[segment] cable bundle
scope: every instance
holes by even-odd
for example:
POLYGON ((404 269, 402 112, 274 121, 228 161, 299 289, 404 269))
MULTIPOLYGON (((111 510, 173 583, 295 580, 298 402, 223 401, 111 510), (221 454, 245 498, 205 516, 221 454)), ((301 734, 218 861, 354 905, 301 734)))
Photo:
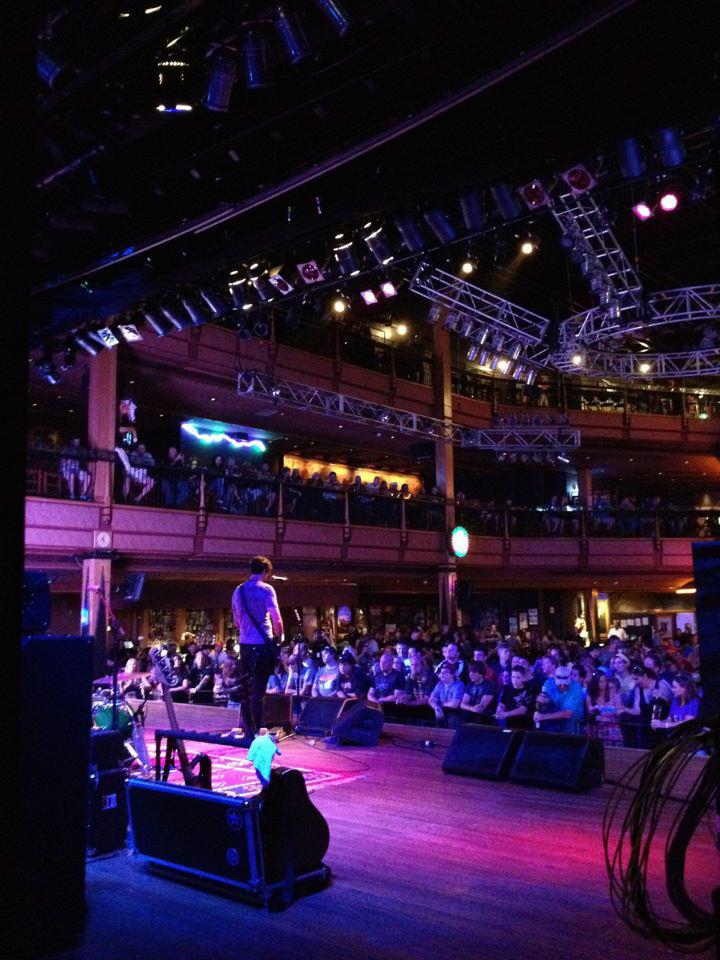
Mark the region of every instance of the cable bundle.
POLYGON ((659 940, 681 952, 694 953, 708 949, 714 942, 716 934, 714 915, 700 908, 691 898, 685 886, 685 865, 687 848, 699 824, 710 809, 718 788, 718 756, 712 755, 685 798, 674 798, 674 790, 694 754, 701 749, 711 750, 711 737, 705 719, 683 723, 676 733, 629 768, 618 782, 609 800, 603 823, 603 842, 612 903, 617 913, 629 927, 647 939, 659 940), (669 899, 682 919, 660 915, 652 906, 647 873, 651 853, 656 851, 656 833, 666 815, 672 817, 665 842, 665 880, 669 899), (626 809, 626 800, 630 791, 634 793, 626 809))

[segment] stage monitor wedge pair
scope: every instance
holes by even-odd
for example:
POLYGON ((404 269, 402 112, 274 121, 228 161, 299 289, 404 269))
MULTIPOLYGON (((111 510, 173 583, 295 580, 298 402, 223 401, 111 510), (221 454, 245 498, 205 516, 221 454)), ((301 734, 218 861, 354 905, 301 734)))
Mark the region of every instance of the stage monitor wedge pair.
POLYGON ((587 737, 538 731, 515 731, 477 725, 462 725, 457 731, 443 761, 443 772, 494 780, 509 780, 516 783, 573 791, 580 791, 599 786, 604 778, 604 757, 602 741, 587 737))
POLYGON ((337 738, 339 745, 349 744, 361 746, 377 746, 381 735, 384 719, 382 709, 379 704, 369 701, 357 701, 345 700, 339 716, 331 728, 331 735, 337 738))

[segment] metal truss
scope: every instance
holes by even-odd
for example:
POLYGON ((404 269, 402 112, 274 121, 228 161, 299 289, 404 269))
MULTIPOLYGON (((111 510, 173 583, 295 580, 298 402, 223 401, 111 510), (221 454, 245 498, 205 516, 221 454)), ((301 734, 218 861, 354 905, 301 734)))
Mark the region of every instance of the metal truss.
POLYGON ((568 427, 559 427, 517 426, 515 427, 501 427, 484 430, 476 429, 466 431, 462 438, 461 445, 466 448, 478 448, 494 452, 530 451, 535 452, 558 452, 580 448, 580 430, 568 427))
POLYGON ((425 416, 302 384, 277 378, 269 374, 257 371, 243 371, 238 374, 237 389, 239 395, 253 395, 269 399, 275 403, 335 418, 388 429, 401 434, 446 442, 498 452, 513 451, 560 452, 578 447, 580 443, 580 432, 566 427, 534 426, 502 427, 480 430, 460 426, 441 419, 425 416))
POLYGON ((610 321, 613 313, 640 309, 642 305, 642 285, 639 278, 610 228, 604 215, 589 192, 578 195, 568 192, 559 196, 551 208, 552 214, 568 241, 572 241, 574 250, 582 259, 584 272, 592 291, 609 300, 616 299, 616 309, 608 311, 610 321))
POLYGON ((617 337, 632 333, 641 334, 653 328, 688 322, 702 323, 720 319, 720 284, 681 288, 654 293, 648 298, 644 312, 630 319, 626 315, 621 322, 613 323, 606 318, 606 307, 596 307, 563 321, 559 331, 559 344, 567 346, 580 342, 591 343, 609 336, 617 337))
POLYGON ((543 343, 549 323, 548 319, 497 296, 453 274, 424 262, 419 265, 409 286, 411 291, 426 299, 443 305, 458 315, 457 320, 453 319, 452 328, 465 339, 477 342, 488 328, 526 346, 536 346, 543 343))
POLYGON ((573 351, 555 355, 553 359, 554 366, 565 373, 593 377, 613 377, 625 380, 653 380, 716 375, 720 374, 720 348, 673 353, 655 354, 637 354, 624 351, 615 352, 584 349, 576 346, 573 351), (581 363, 573 363, 573 354, 581 358, 581 363))

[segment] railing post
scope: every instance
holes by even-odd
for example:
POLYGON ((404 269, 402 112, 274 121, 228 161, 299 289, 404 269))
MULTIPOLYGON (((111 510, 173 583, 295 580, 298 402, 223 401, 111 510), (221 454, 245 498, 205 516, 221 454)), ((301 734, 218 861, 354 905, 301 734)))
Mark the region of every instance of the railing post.
POLYGON ((349 494, 346 488, 343 492, 343 542, 349 542, 351 538, 350 513, 349 508, 349 494))
POLYGON ((199 499, 198 516, 198 532, 204 532, 207 527, 207 517, 205 493, 205 476, 204 471, 200 473, 199 499))
POLYGON ((655 510, 654 513, 654 537, 653 535, 654 549, 657 551, 661 550, 661 539, 662 535, 661 532, 659 511, 655 510))
POLYGON ((580 509, 580 549, 583 553, 587 552, 588 548, 587 516, 587 512, 584 507, 580 509))
POLYGON ((406 500, 401 497, 400 503, 401 507, 400 514, 400 533, 401 545, 405 546, 408 541, 406 510, 406 500))
POLYGON ((503 510, 503 550, 509 550, 510 546, 510 537, 509 512, 505 507, 503 510))
POLYGON ((284 483, 277 481, 278 492, 277 499, 276 539, 283 539, 285 532, 284 501, 284 483))

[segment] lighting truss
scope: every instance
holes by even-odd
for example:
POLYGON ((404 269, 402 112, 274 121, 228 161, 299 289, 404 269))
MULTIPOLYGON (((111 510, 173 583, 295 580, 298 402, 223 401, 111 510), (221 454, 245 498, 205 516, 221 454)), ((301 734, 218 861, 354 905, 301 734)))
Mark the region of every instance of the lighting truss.
POLYGON ((568 427, 538 426, 499 427, 482 430, 467 428, 441 419, 425 416, 357 398, 278 378, 266 373, 251 370, 238 373, 237 390, 240 396, 252 395, 269 399, 274 403, 343 420, 386 429, 408 436, 416 436, 497 452, 528 451, 556 453, 580 447, 580 431, 568 427))
POLYGON ((720 375, 720 347, 712 349, 660 354, 601 351, 597 350, 583 350, 582 363, 574 364, 572 358, 575 351, 554 355, 553 364, 564 373, 594 377, 613 377, 625 380, 658 380, 673 378, 720 375))
POLYGON ((550 320, 493 294, 453 274, 423 262, 417 268, 410 285, 411 291, 434 303, 439 303, 459 313, 463 320, 473 321, 468 333, 462 333, 463 339, 476 340, 487 327, 529 347, 542 346, 550 320))
POLYGON ((567 239, 572 242, 575 252, 583 258, 585 263, 583 272, 591 286, 599 295, 602 290, 615 296, 621 313, 627 310, 638 311, 642 305, 642 285, 640 280, 610 228, 604 215, 589 193, 574 195, 571 191, 560 195, 551 207, 552 214, 567 239))
POLYGON ((606 318, 603 307, 597 307, 576 315, 562 322, 559 333, 559 345, 570 347, 580 341, 585 344, 612 336, 624 335, 628 333, 642 333, 652 328, 681 323, 699 323, 720 319, 720 285, 715 284, 660 291, 649 296, 644 311, 631 319, 623 318, 623 322, 612 325, 606 318))

